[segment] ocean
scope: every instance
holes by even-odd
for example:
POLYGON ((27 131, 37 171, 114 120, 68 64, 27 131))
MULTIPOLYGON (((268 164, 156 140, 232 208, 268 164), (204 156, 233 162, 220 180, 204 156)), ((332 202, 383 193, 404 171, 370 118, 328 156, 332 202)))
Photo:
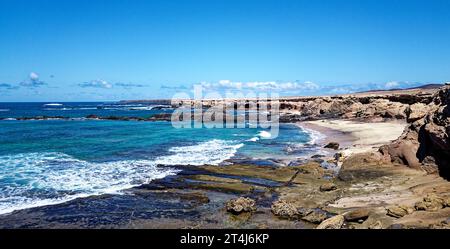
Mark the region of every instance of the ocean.
POLYGON ((89 115, 106 116, 123 116, 148 117, 161 112, 171 113, 172 109, 150 104, 92 103, 82 102, 78 103, 61 103, 53 105, 46 103, 0 103, 0 215, 22 209, 66 202, 78 198, 106 194, 120 194, 123 190, 171 175, 177 174, 179 170, 170 166, 195 165, 225 165, 230 161, 251 161, 264 165, 278 160, 295 159, 311 156, 319 150, 315 142, 320 135, 291 124, 281 124, 278 138, 272 139, 262 139, 269 135, 270 130, 245 128, 241 129, 175 129, 168 121, 132 121, 88 120, 84 118, 89 115), (16 120, 21 117, 36 117, 39 116, 64 116, 72 119, 54 120, 16 120))

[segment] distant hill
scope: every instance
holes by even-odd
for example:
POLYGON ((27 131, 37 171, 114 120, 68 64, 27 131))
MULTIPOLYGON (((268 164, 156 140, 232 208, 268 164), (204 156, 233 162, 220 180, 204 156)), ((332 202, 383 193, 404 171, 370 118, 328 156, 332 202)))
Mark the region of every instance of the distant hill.
POLYGON ((427 84, 419 86, 408 88, 396 88, 392 89, 374 90, 370 90, 359 92, 357 92, 357 93, 382 92, 401 91, 402 90, 414 90, 427 89, 425 90, 437 89, 443 86, 445 84, 427 84))
POLYGON ((410 88, 405 88, 409 90, 414 89, 436 89, 441 87, 445 84, 426 84, 421 86, 410 88))

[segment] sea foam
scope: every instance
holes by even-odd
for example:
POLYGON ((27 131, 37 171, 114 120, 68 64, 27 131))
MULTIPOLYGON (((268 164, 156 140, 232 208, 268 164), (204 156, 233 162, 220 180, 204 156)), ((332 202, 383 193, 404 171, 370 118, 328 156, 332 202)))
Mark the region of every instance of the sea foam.
POLYGON ((217 165, 227 159, 231 158, 243 144, 215 139, 194 145, 175 147, 171 148, 168 155, 158 157, 153 160, 129 160, 106 162, 90 162, 77 159, 67 154, 54 152, 38 153, 28 153, 0 156, 0 214, 8 213, 16 210, 47 205, 57 204, 72 200, 76 198, 105 194, 119 194, 121 190, 147 183, 154 179, 158 179, 175 174, 179 171, 174 169, 169 165, 217 165), (160 167, 156 165, 166 165, 169 167, 160 167))

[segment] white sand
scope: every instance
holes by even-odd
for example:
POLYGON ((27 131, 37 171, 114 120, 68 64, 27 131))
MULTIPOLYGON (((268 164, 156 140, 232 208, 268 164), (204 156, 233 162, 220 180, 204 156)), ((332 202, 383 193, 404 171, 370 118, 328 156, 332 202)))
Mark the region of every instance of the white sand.
POLYGON ((398 138, 402 133, 407 124, 406 122, 393 121, 385 122, 378 122, 366 123, 344 120, 320 120, 316 121, 308 121, 307 123, 343 132, 348 134, 355 138, 350 147, 343 150, 346 155, 355 153, 371 151, 375 150, 382 145, 386 144, 398 138))

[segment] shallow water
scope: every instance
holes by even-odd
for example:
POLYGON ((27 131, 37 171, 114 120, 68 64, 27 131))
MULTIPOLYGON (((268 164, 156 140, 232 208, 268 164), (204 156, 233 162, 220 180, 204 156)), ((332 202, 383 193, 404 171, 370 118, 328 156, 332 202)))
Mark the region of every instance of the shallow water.
MULTIPOLYGON (((31 120, 27 121, 7 120, 0 120, 0 214, 26 208, 66 202, 76 198, 109 193, 116 194, 125 189, 147 183, 152 180, 175 174, 180 171, 170 165, 201 165, 208 164, 217 165, 229 159, 244 159, 249 160, 305 157, 319 150, 313 143, 316 135, 289 124, 281 125, 279 136, 274 139, 264 139, 270 131, 261 129, 174 129, 169 122, 155 122, 89 120, 31 120)), ((0 103, 0 114, 1 118, 30 117, 44 115, 49 116, 84 117, 90 114, 101 116, 133 116, 148 117, 156 113, 169 112, 171 110, 151 110, 151 106, 122 105, 109 103, 65 103, 61 106, 45 106, 41 103, 0 103)))

